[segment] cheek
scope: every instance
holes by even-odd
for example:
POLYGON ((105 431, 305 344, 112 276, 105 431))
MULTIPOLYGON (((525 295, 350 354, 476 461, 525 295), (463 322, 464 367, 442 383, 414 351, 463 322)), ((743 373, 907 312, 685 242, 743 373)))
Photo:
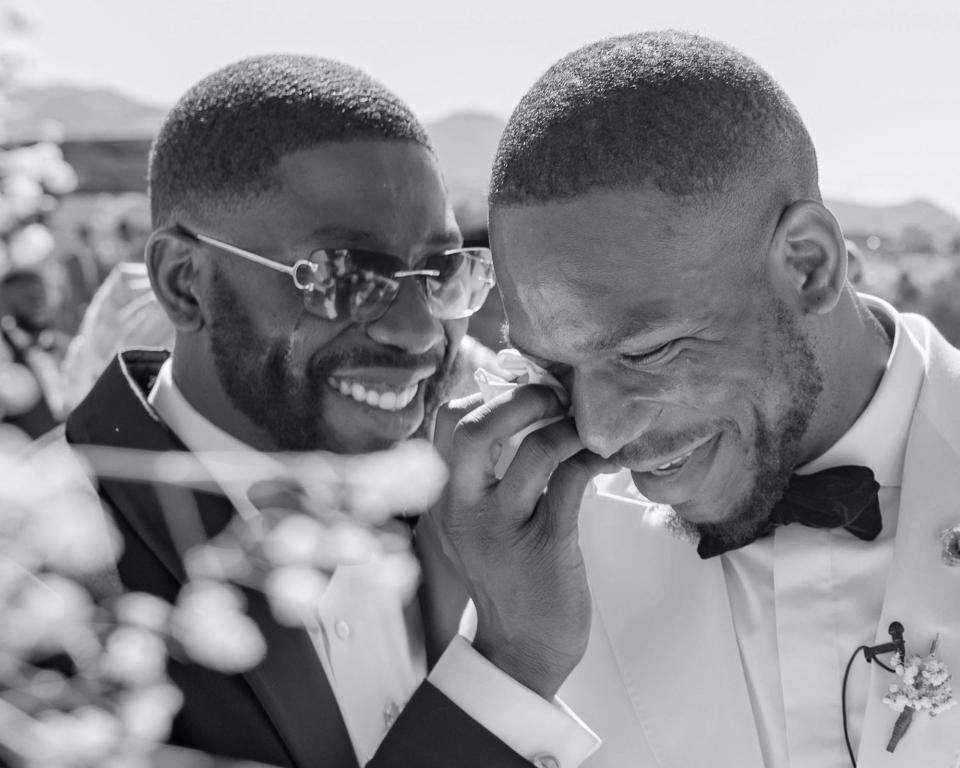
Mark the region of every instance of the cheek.
POLYGON ((750 431, 757 411, 769 412, 770 398, 766 391, 770 378, 769 372, 764 372, 754 356, 742 349, 732 350, 709 349, 684 352, 672 362, 668 374, 658 377, 647 376, 644 385, 645 396, 669 405, 710 417, 736 423, 739 431, 750 431))
POLYGON ((697 349, 685 350, 672 361, 669 367, 669 375, 665 377, 678 399, 687 405, 704 407, 734 400, 746 394, 754 378, 744 356, 738 355, 737 351, 725 350, 716 347, 711 349, 697 349))

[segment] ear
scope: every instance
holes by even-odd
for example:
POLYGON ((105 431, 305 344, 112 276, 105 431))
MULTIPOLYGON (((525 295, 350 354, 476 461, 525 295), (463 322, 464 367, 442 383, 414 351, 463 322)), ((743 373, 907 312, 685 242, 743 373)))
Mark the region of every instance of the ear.
POLYGON ((798 200, 789 205, 782 214, 773 238, 773 267, 787 280, 803 312, 814 314, 827 314, 836 306, 846 281, 847 254, 842 232, 834 216, 819 202, 812 200, 798 200))
POLYGON ((151 284, 159 302, 178 331, 197 332, 204 326, 204 320, 196 294, 198 278, 195 260, 197 243, 174 227, 166 227, 152 232, 145 249, 145 260, 151 284))

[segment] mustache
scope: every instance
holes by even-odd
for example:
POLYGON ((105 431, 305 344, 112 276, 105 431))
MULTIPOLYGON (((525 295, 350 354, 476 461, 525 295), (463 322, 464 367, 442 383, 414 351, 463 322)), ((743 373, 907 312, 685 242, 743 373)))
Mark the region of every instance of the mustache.
POLYGON ((612 456, 611 460, 624 466, 632 464, 648 462, 678 453, 689 448, 694 443, 713 434, 716 430, 690 429, 675 433, 667 434, 648 433, 638 440, 622 447, 612 456))
POLYGON ((439 372, 443 369, 446 356, 444 349, 437 349, 426 353, 418 354, 409 353, 398 350, 349 348, 327 352, 320 350, 311 360, 310 371, 316 375, 327 375, 333 371, 342 368, 382 367, 386 368, 409 369, 432 366, 439 372))

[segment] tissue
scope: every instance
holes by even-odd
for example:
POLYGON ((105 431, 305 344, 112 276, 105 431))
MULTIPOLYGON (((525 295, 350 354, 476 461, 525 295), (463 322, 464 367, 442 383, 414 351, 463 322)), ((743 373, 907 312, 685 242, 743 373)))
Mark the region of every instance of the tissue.
MULTIPOLYGON (((496 363, 501 372, 495 373, 480 367, 475 373, 474 377, 485 403, 490 402, 493 398, 518 386, 526 384, 537 384, 549 387, 555 392, 562 405, 569 410, 570 398, 562 383, 554 376, 537 364, 525 357, 516 349, 506 349, 498 352, 496 363)), ((502 444, 502 450, 494 469, 497 479, 502 478, 525 436, 534 431, 563 418, 561 415, 540 420, 512 436, 502 444)))

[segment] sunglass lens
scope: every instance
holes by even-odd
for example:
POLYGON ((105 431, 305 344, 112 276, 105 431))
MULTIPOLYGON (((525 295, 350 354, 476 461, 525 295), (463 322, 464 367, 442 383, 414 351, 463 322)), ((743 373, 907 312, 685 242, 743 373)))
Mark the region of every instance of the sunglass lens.
POLYGON ((313 289, 305 293, 306 308, 311 312, 329 320, 350 320, 362 322, 375 318, 384 312, 398 292, 399 282, 391 276, 401 262, 387 255, 352 249, 326 249, 313 252, 310 259, 318 267, 312 276, 313 289))
POLYGON ((454 319, 467 317, 475 312, 482 305, 494 282, 492 262, 487 249, 463 249, 430 256, 423 264, 422 268, 436 270, 439 276, 423 278, 434 315, 441 319, 454 319))

